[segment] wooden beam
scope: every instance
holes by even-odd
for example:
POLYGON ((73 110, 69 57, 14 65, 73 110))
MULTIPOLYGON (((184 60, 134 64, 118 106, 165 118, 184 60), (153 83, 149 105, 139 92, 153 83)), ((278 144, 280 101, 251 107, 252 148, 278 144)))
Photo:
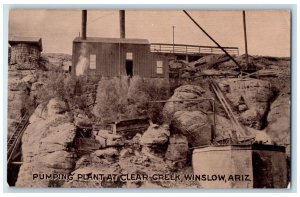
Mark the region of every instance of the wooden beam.
POLYGON ((24 163, 20 161, 21 162, 11 162, 11 164, 16 165, 22 165, 24 163))

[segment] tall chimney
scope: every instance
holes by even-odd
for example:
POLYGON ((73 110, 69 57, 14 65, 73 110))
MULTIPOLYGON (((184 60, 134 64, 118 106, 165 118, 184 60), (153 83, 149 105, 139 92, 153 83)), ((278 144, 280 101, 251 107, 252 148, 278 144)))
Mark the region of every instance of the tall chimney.
POLYGON ((125 10, 121 10, 119 11, 120 23, 120 38, 125 38, 125 10))
POLYGON ((86 38, 87 24, 87 10, 82 10, 82 20, 81 29, 82 27, 81 31, 82 35, 81 37, 84 41, 86 38))

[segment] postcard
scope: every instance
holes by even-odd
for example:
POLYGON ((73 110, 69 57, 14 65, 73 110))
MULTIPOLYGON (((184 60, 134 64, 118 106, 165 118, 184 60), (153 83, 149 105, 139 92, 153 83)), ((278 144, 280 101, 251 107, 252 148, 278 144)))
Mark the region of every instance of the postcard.
POLYGON ((200 189, 233 188, 287 188, 291 181, 291 44, 291 10, 129 10, 77 9, 10 9, 9 14, 8 58, 7 182, 10 187, 25 188, 151 188, 191 188, 200 189))

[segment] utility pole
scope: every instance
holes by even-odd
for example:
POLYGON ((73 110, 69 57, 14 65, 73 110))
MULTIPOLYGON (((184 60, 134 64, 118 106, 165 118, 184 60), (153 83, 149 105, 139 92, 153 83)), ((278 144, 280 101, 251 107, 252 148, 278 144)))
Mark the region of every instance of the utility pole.
POLYGON ((173 32, 173 53, 174 55, 174 50, 175 48, 174 44, 175 44, 174 40, 175 36, 175 26, 174 25, 172 26, 173 32))
POLYGON ((243 20, 244 34, 245 49, 246 68, 246 70, 248 70, 248 66, 249 62, 248 61, 248 56, 247 41, 247 36, 246 25, 246 21, 245 10, 243 10, 243 20))

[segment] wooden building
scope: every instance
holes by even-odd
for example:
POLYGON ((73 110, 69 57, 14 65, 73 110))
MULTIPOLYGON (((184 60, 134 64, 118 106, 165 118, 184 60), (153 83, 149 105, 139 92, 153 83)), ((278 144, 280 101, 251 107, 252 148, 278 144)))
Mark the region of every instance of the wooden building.
POLYGON ((75 75, 80 75, 84 74, 93 75, 97 75, 106 77, 125 76, 123 75, 134 76, 136 75, 147 78, 168 78, 168 60, 165 56, 150 52, 150 45, 149 41, 145 39, 113 38, 87 37, 88 38, 76 37, 73 42, 72 67, 71 72, 75 75))
POLYGON ((10 64, 22 64, 33 65, 33 66, 37 63, 38 63, 42 50, 42 40, 41 38, 33 37, 10 37, 9 39, 9 43, 11 47, 10 52, 10 64))

